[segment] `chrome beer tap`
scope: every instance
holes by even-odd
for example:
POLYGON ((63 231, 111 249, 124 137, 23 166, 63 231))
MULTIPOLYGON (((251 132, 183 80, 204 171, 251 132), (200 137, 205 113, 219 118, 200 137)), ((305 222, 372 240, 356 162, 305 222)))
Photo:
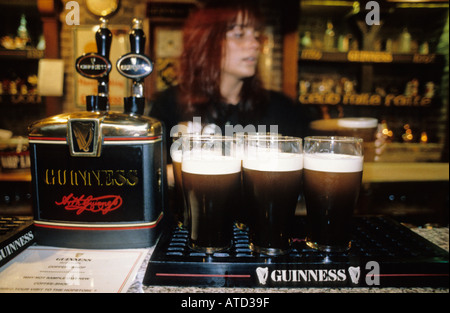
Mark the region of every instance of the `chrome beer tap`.
POLYGON ((142 28, 142 21, 135 18, 132 22, 132 27, 129 35, 131 52, 124 55, 118 60, 116 65, 119 73, 125 77, 132 79, 131 96, 124 98, 124 112, 130 114, 143 114, 145 105, 144 90, 144 79, 153 72, 153 63, 144 53, 146 37, 142 28))
POLYGON ((33 155, 32 161, 36 220, 38 241, 42 244, 65 247, 102 249, 141 248, 154 246, 164 225, 164 212, 167 206, 167 186, 164 124, 158 120, 139 113, 144 104, 142 80, 149 72, 150 60, 141 55, 143 48, 143 37, 137 26, 130 35, 134 52, 123 58, 122 72, 135 80, 132 97, 126 98, 126 113, 108 110, 108 77, 112 66, 108 58, 113 37, 105 25, 107 20, 103 20, 96 34, 97 52, 85 54, 77 59, 77 71, 83 76, 98 81, 97 95, 86 96, 88 110, 62 114, 36 121, 29 128, 30 151, 33 155), (74 201, 78 203, 75 209, 70 203, 74 201))

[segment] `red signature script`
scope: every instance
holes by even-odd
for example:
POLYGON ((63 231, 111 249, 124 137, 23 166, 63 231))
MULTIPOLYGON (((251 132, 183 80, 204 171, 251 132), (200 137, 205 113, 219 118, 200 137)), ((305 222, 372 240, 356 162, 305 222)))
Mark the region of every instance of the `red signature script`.
POLYGON ((118 195, 108 195, 96 197, 90 196, 81 195, 80 197, 77 197, 72 194, 63 197, 61 202, 54 201, 56 205, 64 206, 65 210, 71 211, 75 210, 77 215, 79 215, 85 211, 89 211, 95 213, 100 212, 104 215, 108 213, 121 207, 122 203, 122 197, 118 195))

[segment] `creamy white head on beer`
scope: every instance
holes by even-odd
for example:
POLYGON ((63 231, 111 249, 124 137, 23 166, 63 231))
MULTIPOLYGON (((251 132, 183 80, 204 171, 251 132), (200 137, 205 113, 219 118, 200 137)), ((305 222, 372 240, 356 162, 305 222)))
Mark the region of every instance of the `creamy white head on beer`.
POLYGON ((269 151, 263 152, 260 151, 257 155, 255 155, 248 157, 248 156, 243 159, 243 167, 251 170, 266 171, 277 172, 292 171, 301 170, 303 167, 303 154, 297 153, 285 153, 269 151))
POLYGON ((241 171, 241 160, 238 158, 225 156, 211 155, 209 156, 204 156, 201 158, 187 158, 183 157, 182 166, 182 172, 203 175, 220 175, 231 174, 236 173, 241 171))
POLYGON ((323 153, 315 153, 311 154, 304 154, 304 168, 306 169, 325 172, 347 173, 352 172, 361 172, 363 169, 363 156, 358 156, 341 154, 323 153))

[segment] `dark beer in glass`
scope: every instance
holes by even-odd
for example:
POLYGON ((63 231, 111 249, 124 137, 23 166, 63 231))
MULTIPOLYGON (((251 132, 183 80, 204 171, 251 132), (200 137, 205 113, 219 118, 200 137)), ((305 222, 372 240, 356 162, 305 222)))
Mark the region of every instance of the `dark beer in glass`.
POLYGON ((304 158, 303 186, 308 222, 308 228, 307 245, 313 248, 329 252, 340 252, 348 250, 351 244, 350 232, 353 212, 357 202, 361 184, 363 169, 363 139, 350 137, 305 137, 304 158))
POLYGON ((296 205, 301 192, 303 160, 301 139, 292 137, 280 137, 249 137, 246 141, 245 155, 243 161, 243 177, 245 204, 248 211, 248 223, 252 250, 259 253, 276 256, 285 254, 290 251, 292 235, 291 223, 295 215, 296 205))
POLYGON ((189 244, 192 249, 210 254, 230 247, 232 242, 232 229, 235 215, 234 210, 239 203, 235 203, 239 198, 241 183, 241 160, 236 153, 236 139, 222 136, 192 136, 183 139, 182 176, 184 194, 189 213, 189 221, 188 225, 189 235, 189 244))

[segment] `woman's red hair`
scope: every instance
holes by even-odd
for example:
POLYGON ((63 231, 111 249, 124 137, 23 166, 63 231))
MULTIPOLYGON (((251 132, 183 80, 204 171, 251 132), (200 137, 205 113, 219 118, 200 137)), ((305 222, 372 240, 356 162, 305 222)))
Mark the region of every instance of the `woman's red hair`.
MULTIPOLYGON (((247 25, 260 29, 262 20, 256 7, 252 4, 243 0, 237 1, 215 1, 213 5, 206 6, 191 15, 184 26, 183 45, 183 52, 181 56, 180 65, 179 81, 181 104, 186 106, 187 111, 194 113, 199 113, 209 105, 217 103, 222 100, 220 92, 220 79, 224 49, 223 45, 227 32, 235 25, 238 15, 242 14, 247 25)), ((245 80, 241 95, 241 102, 245 102, 254 96, 260 96, 262 91, 262 83, 256 75, 245 80)))

